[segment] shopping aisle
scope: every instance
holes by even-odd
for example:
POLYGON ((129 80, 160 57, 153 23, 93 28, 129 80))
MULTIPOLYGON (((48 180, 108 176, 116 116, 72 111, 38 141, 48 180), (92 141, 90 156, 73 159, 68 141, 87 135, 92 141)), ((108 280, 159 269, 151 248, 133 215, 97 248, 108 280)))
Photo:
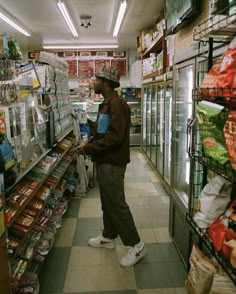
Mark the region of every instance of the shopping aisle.
POLYGON ((63 219, 63 228, 57 233, 55 244, 46 260, 41 273, 40 282, 41 287, 40 294, 84 293, 91 294, 176 294, 187 293, 184 287, 184 283, 187 274, 168 232, 169 197, 156 176, 147 163, 139 148, 131 147, 131 162, 127 167, 125 183, 127 201, 129 204, 140 235, 148 250, 148 254, 141 262, 130 268, 122 268, 119 264, 119 259, 125 253, 125 248, 118 238, 116 249, 112 250, 87 247, 88 239, 101 233, 102 227, 102 216, 100 206, 99 194, 97 186, 89 191, 86 197, 73 199, 63 219))

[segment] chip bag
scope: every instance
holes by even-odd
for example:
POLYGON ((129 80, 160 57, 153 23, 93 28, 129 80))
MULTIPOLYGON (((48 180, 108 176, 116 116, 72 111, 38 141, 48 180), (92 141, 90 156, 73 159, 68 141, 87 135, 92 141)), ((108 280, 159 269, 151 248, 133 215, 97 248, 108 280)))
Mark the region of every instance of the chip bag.
POLYGON ((207 101, 200 101, 196 106, 196 116, 199 127, 200 137, 201 141, 203 145, 204 153, 207 157, 213 160, 212 163, 219 164, 222 166, 229 164, 229 157, 224 138, 224 134, 223 131, 226 119, 227 119, 228 109, 218 104, 207 101))
POLYGON ((228 117, 225 124, 223 132, 224 132, 224 136, 226 145, 228 152, 229 157, 231 165, 234 171, 235 169, 236 171, 236 110, 230 110, 228 117))
POLYGON ((231 42, 226 51, 221 57, 219 57, 208 73, 205 77, 201 85, 201 87, 198 93, 200 97, 224 97, 228 101, 236 101, 236 36, 231 42))

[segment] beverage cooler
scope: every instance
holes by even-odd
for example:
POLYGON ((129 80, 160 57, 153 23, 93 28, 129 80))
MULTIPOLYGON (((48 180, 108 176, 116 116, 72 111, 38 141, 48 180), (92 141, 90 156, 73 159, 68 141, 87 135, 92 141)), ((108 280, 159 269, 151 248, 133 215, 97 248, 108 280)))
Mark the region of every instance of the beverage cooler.
POLYGON ((161 177, 163 184, 170 193, 170 214, 169 231, 175 243, 187 268, 191 243, 190 236, 190 230, 186 220, 186 216, 188 212, 190 195, 192 192, 195 165, 190 159, 187 151, 189 142, 188 131, 188 125, 191 121, 193 108, 192 95, 192 91, 195 81, 195 59, 177 64, 174 69, 173 74, 169 80, 146 84, 143 87, 142 111, 143 115, 142 144, 143 151, 149 160, 151 164, 161 177))
POLYGON ((187 150, 190 143, 190 138, 188 135, 189 126, 192 120, 193 107, 192 96, 192 90, 195 85, 195 72, 196 68, 195 59, 191 59, 191 60, 177 64, 174 69, 172 115, 172 141, 171 150, 172 154, 171 165, 171 186, 170 211, 169 231, 186 267, 188 267, 189 256, 191 248, 190 229, 186 220, 186 216, 189 208, 190 196, 192 192, 193 182, 195 176, 194 171, 195 167, 193 162, 189 157, 187 150))
POLYGON ((172 79, 168 79, 167 81, 157 81, 153 83, 148 83, 143 86, 142 113, 142 149, 145 154, 153 167, 170 186, 170 182, 171 174, 170 176, 171 165, 170 167, 171 159, 171 128, 172 106, 172 79))

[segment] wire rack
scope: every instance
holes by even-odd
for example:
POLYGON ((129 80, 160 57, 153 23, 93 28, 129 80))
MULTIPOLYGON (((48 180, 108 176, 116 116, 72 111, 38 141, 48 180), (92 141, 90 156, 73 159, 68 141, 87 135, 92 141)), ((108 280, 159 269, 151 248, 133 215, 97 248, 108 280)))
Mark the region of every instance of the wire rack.
POLYGON ((236 105, 236 88, 229 87, 225 87, 215 88, 216 87, 208 88, 204 88, 198 87, 200 88, 194 88, 192 92, 192 96, 194 101, 208 100, 209 101, 218 103, 222 103, 226 102, 235 103, 236 105))
POLYGON ((215 15, 213 15, 198 25, 194 27, 193 32, 193 39, 196 41, 201 41, 199 40, 207 41, 210 39, 208 38, 213 38, 215 42, 219 41, 220 42, 228 42, 232 39, 235 34, 236 30, 236 9, 234 9, 233 5, 226 7, 215 15))
POLYGON ((215 258, 227 274, 236 286, 236 269, 232 267, 229 261, 225 258, 221 252, 216 252, 214 249, 212 241, 210 239, 207 234, 206 230, 204 230, 200 228, 189 214, 187 214, 186 217, 186 219, 190 226, 193 230, 201 239, 206 247, 209 251, 215 258))

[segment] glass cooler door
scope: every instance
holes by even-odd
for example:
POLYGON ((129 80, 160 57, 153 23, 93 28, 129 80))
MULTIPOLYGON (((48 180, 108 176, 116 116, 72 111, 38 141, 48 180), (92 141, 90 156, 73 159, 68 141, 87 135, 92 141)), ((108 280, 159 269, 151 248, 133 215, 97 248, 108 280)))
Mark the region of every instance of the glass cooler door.
POLYGON ((157 161, 157 170, 161 173, 159 174, 163 175, 163 168, 164 148, 164 88, 163 84, 158 84, 157 89, 157 122, 156 126, 157 146, 157 157, 156 155, 157 161))
POLYGON ((171 183, 171 136, 172 132, 171 130, 172 112, 172 81, 165 86, 165 94, 164 109, 165 107, 164 116, 165 127, 164 130, 164 178, 166 182, 170 185, 171 183))
POLYGON ((147 94, 147 86, 145 86, 143 87, 142 104, 142 148, 145 153, 146 150, 146 110, 147 94))
POLYGON ((190 193, 190 160, 187 151, 187 128, 188 122, 192 116, 192 91, 194 83, 194 63, 190 62, 176 66, 175 73, 174 86, 175 96, 173 116, 173 136, 172 141, 173 151, 172 182, 172 186, 175 193, 184 205, 186 209, 188 206, 188 200, 190 193))
POLYGON ((146 153, 149 158, 151 157, 150 153, 151 147, 150 149, 151 143, 151 102, 152 88, 149 84, 149 86, 147 86, 147 94, 146 111, 146 153))
POLYGON ((156 165, 156 147, 157 143, 156 139, 157 139, 156 135, 157 117, 157 89, 156 85, 152 85, 151 104, 151 158, 150 158, 155 167, 156 165))

